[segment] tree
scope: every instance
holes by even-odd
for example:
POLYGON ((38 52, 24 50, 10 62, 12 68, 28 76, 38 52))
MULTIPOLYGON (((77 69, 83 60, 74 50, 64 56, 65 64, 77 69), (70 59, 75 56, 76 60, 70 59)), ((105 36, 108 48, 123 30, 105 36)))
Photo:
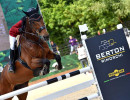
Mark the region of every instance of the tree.
POLYGON ((80 37, 78 25, 87 24, 89 30, 87 34, 90 37, 96 35, 98 30, 100 30, 102 33, 102 29, 106 28, 108 32, 116 29, 116 25, 125 21, 126 21, 130 20, 129 13, 130 15, 130 0, 77 0, 69 1, 71 0, 39 0, 39 3, 41 7, 41 10, 43 14, 44 20, 51 37, 51 39, 58 44, 62 44, 64 42, 63 39, 68 37, 70 35, 79 39, 80 39, 80 37))

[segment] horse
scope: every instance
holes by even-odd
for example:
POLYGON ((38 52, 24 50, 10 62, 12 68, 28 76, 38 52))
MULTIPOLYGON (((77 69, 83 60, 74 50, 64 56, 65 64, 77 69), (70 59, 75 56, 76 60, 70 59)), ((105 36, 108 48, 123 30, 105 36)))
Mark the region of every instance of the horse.
MULTIPOLYGON (((35 13, 28 17, 28 13, 23 11, 27 16, 25 19, 26 23, 25 26, 25 30, 20 36, 19 41, 19 45, 17 46, 15 46, 17 55, 16 57, 15 66, 15 73, 12 73, 8 71, 10 64, 8 63, 4 68, 0 76, 0 95, 2 95, 13 91, 19 89, 29 86, 28 85, 29 80, 36 76, 48 74, 49 73, 50 59, 56 59, 56 60, 58 64, 58 70, 61 70, 62 68, 61 57, 58 55, 57 55, 51 51, 46 41, 49 39, 49 34, 46 29, 45 24, 41 15, 42 14, 35 13)), ((27 91, 26 93, 25 93, 18 95, 17 96, 19 100, 26 100, 28 93, 27 91)), ((13 97, 9 98, 6 100, 12 100, 13 97)), ((38 7, 37 8, 38 10, 38 7)))

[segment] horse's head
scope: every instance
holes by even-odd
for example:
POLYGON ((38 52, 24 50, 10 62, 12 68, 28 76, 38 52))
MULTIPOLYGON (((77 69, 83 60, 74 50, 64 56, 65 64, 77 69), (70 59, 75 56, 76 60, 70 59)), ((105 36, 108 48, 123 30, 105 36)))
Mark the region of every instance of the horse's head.
POLYGON ((38 4, 36 8, 30 8, 27 12, 23 11, 26 15, 27 16, 26 19, 26 26, 25 30, 26 32, 30 32, 38 35, 43 38, 45 39, 43 40, 48 40, 49 39, 49 35, 46 28, 45 24, 43 20, 43 16, 42 18, 41 14, 39 14, 39 11, 38 4))

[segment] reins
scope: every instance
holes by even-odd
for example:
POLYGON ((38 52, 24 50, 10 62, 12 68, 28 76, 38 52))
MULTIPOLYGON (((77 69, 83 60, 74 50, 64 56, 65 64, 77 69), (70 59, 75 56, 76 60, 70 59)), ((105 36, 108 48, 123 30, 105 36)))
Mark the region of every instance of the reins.
MULTIPOLYGON (((44 38, 42 38, 39 36, 39 32, 41 32, 43 29, 46 29, 46 27, 45 27, 45 23, 44 26, 42 26, 38 22, 39 26, 41 26, 39 29, 36 29, 33 25, 32 23, 33 23, 33 21, 40 21, 42 17, 40 14, 37 13, 32 14, 30 17, 27 17, 29 21, 29 24, 31 28, 35 30, 36 34, 28 32, 25 30, 22 35, 21 35, 26 41, 39 45, 43 49, 44 49, 43 46, 40 44, 40 42, 43 42, 44 43, 45 40, 44 40, 44 38), (28 34, 31 35, 35 37, 38 38, 38 42, 29 39, 28 40, 26 35, 28 34)), ((30 56, 30 57, 32 57, 32 58, 36 58, 32 56, 30 53, 28 53, 28 51, 21 45, 30 56)), ((20 40, 21 43, 21 40, 20 40)), ((26 27, 26 25, 25 26, 26 27)), ((25 28, 25 29, 27 29, 25 28)), ((44 22, 43 22, 44 23, 44 22)), ((21 39, 21 38, 20 38, 21 39)))
MULTIPOLYGON (((27 55, 28 53, 31 58, 37 58, 35 57, 34 57, 26 50, 24 46, 23 46, 22 47, 21 41, 22 36, 26 41, 27 41, 31 43, 35 44, 39 46, 44 50, 44 48, 41 44, 41 42, 44 43, 43 39, 42 41, 41 38, 37 36, 38 38, 38 42, 28 39, 27 38, 26 36, 22 35, 21 36, 21 37, 19 41, 21 45, 22 48, 23 47, 23 48, 27 53, 27 55)), ((35 35, 31 33, 26 33, 29 34, 36 36, 37 35, 35 35)), ((25 33, 24 33, 25 35, 27 34, 25 33)), ((26 43, 25 45, 27 45, 26 43)))

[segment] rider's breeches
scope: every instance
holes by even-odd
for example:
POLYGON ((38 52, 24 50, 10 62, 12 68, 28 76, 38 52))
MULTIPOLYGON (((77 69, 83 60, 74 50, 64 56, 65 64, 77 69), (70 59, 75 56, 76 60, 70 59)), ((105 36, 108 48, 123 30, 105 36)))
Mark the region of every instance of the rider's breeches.
POLYGON ((10 48, 12 50, 14 50, 15 46, 16 37, 11 36, 9 35, 10 48))

